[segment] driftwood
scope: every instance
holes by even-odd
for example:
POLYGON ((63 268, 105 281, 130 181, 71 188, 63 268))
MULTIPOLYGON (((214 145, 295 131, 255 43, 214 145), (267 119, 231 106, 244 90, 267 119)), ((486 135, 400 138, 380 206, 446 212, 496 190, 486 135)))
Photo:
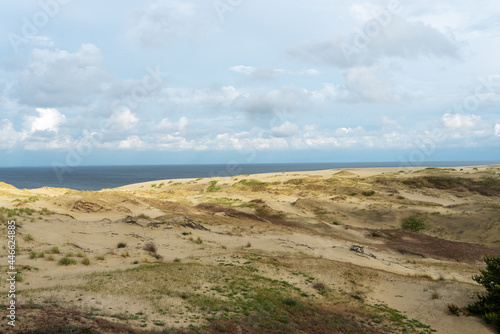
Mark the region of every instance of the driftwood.
POLYGON ((356 253, 357 255, 371 257, 375 259, 376 259, 376 256, 370 253, 366 252, 365 253, 364 246, 354 245, 353 244, 350 248, 350 251, 352 251, 356 253))

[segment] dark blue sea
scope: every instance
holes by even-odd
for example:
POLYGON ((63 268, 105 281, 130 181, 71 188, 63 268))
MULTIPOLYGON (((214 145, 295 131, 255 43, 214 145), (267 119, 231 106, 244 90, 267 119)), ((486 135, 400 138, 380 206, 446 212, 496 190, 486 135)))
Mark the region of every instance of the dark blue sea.
MULTIPOLYGON (((51 167, 32 167, 0 168, 0 181, 14 186, 20 189, 33 189, 43 187, 60 187, 78 190, 100 190, 106 188, 114 188, 130 184, 158 180, 188 178, 204 178, 216 176, 231 176, 245 174, 252 174, 276 172, 310 171, 332 169, 378 167, 399 167, 401 162, 353 162, 351 163, 297 163, 275 164, 207 165, 168 165, 160 166, 156 165, 144 166, 83 166, 64 169, 55 169, 51 167)), ((491 164, 495 162, 471 161, 469 162, 426 162, 427 167, 453 167, 491 164)))

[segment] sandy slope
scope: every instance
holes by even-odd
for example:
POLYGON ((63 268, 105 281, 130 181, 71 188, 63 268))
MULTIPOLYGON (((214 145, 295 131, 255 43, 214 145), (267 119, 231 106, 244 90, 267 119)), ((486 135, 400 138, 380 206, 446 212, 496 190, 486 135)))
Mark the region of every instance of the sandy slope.
MULTIPOLYGON (((329 285, 362 294, 367 304, 383 303, 434 328, 440 333, 493 333, 492 329, 476 318, 453 316, 447 310, 448 303, 465 306, 480 289, 471 278, 483 265, 481 259, 485 252, 500 255, 499 197, 494 194, 485 195, 475 188, 462 185, 437 188, 433 186, 412 187, 401 181, 421 177, 451 177, 472 180, 490 177, 498 182, 499 166, 479 166, 453 170, 376 168, 284 173, 191 180, 167 180, 143 183, 97 192, 83 192, 49 188, 22 190, 0 183, 0 206, 4 208, 3 219, 15 219, 22 226, 18 230, 18 266, 22 268, 23 281, 18 284, 25 292, 21 302, 56 300, 61 306, 102 310, 100 315, 109 318, 112 310, 154 311, 154 307, 144 301, 138 302, 125 295, 74 291, 64 287, 79 286, 89 280, 85 275, 137 267, 141 263, 154 263, 159 261, 142 248, 148 243, 154 243, 163 262, 197 263, 218 265, 223 260, 238 265, 234 254, 265 257, 275 257, 329 285), (390 231, 400 228, 401 220, 416 212, 426 213, 426 229, 419 233, 397 235, 390 231), (63 266, 57 263, 65 254, 78 261, 77 265, 63 266), (352 245, 364 246, 365 255, 350 251, 352 245), (351 283, 350 272, 361 272, 355 283, 351 283), (87 267, 80 263, 85 256, 91 260, 87 267), (445 243, 444 240, 466 242, 470 244, 445 243), (440 239, 420 239, 422 235, 432 236, 440 239), (7 209, 18 209, 9 218, 7 209), (469 257, 453 257, 466 251, 469 257), (125 248, 117 248, 119 242, 127 243, 125 248), (29 214, 19 209, 37 210, 29 214), (50 252, 57 245, 59 253, 50 252), (374 194, 363 195, 372 189, 374 194)), ((291 273, 293 269, 271 270, 263 261, 254 264, 265 277, 287 281, 306 291, 315 291, 291 273)), ((181 326, 170 313, 162 318, 171 326, 181 326)), ((184 308, 183 301, 171 299, 171 305, 184 308)), ((6 249, 1 254, 6 263, 6 249)))

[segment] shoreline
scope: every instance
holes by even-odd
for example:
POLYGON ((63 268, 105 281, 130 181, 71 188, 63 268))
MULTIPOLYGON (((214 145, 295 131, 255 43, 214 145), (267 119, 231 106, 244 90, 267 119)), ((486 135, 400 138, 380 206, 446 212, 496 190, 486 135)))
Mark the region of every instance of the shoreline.
POLYGON ((386 173, 398 173, 399 171, 412 172, 428 169, 461 169, 465 172, 475 172, 474 168, 480 169, 496 168, 500 168, 500 163, 495 163, 484 165, 459 165, 451 167, 447 166, 429 166, 395 167, 365 167, 343 168, 326 169, 320 170, 268 172, 258 173, 221 176, 205 177, 179 178, 175 178, 157 179, 148 181, 132 183, 116 187, 108 188, 103 188, 99 190, 80 190, 64 186, 58 187, 45 186, 34 188, 18 188, 11 184, 0 180, 0 189, 4 188, 15 189, 22 191, 38 191, 46 189, 61 189, 75 191, 91 191, 98 192, 102 191, 123 190, 130 188, 134 188, 141 186, 151 185, 156 183, 189 182, 197 180, 227 180, 235 178, 248 177, 258 179, 267 177, 293 174, 298 175, 312 175, 321 176, 333 172, 339 172, 344 171, 356 174, 359 177, 367 177, 377 175, 382 175, 386 173))

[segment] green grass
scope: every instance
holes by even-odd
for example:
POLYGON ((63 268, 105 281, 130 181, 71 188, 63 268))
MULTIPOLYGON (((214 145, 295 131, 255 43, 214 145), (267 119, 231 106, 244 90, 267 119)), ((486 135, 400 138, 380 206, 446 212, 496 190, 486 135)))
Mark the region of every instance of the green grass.
POLYGON ((425 221, 425 215, 421 214, 422 213, 418 213, 403 219, 401 222, 401 228, 407 230, 413 231, 415 232, 419 232, 425 229, 426 228, 425 221))
POLYGON ((210 193, 211 192, 216 192, 220 191, 220 187, 217 187, 217 185, 218 181, 216 180, 212 180, 214 181, 210 181, 210 182, 209 186, 208 186, 206 191, 210 193))
POLYGON ((74 264, 78 263, 77 262, 76 260, 68 257, 62 257, 58 262, 59 265, 63 265, 66 266, 74 264))

